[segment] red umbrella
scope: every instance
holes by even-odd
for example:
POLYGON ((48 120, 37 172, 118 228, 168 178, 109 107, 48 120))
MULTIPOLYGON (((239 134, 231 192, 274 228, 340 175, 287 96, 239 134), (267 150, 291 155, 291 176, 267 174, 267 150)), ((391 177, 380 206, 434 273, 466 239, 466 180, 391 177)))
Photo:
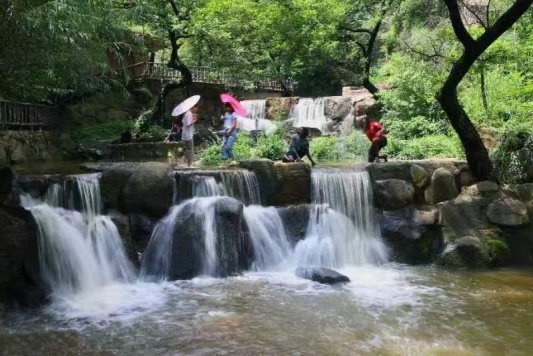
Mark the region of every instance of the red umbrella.
POLYGON ((246 117, 248 114, 247 110, 245 109, 239 101, 230 95, 225 93, 220 95, 220 98, 223 103, 229 103, 232 107, 235 113, 240 116, 246 117))

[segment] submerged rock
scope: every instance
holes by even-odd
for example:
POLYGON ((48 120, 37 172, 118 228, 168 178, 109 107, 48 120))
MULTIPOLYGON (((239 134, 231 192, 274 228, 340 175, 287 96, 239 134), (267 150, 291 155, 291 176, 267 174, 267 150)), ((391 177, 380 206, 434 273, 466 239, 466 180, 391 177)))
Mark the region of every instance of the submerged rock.
POLYGON ((337 272, 331 269, 322 267, 300 267, 295 270, 296 276, 300 278, 311 280, 319 283, 326 284, 346 283, 351 281, 348 277, 337 272))

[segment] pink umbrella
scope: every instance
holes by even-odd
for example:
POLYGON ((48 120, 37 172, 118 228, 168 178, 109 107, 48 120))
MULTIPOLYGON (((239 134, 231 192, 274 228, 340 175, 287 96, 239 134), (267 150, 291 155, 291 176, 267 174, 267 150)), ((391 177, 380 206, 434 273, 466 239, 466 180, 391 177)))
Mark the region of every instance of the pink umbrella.
POLYGON ((248 114, 247 110, 243 107, 239 101, 230 95, 228 94, 222 94, 221 93, 220 98, 223 103, 229 103, 233 108, 235 113, 240 116, 246 117, 248 114))

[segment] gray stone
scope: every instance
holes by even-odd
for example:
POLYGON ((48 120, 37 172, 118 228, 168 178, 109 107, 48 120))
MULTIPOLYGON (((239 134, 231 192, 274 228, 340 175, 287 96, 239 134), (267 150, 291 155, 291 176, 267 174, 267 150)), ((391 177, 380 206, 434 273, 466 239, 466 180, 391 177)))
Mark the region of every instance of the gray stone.
POLYGON ((281 218, 289 240, 292 244, 296 244, 299 241, 304 239, 306 235, 311 210, 314 205, 306 204, 304 205, 292 205, 282 208, 278 208, 278 212, 281 218))
POLYGON ((461 167, 460 167, 457 179, 460 187, 464 187, 469 186, 473 184, 475 184, 476 180, 472 172, 468 166, 463 166, 461 167))
POLYGON ((323 284, 328 284, 347 283, 351 281, 348 277, 328 268, 318 267, 300 267, 295 270, 296 276, 300 278, 311 280, 323 284))
POLYGON ((341 96, 334 96, 332 97, 328 97, 324 98, 325 102, 325 116, 330 119, 336 121, 342 121, 345 117, 349 115, 352 109, 352 103, 350 98, 341 96))
POLYGON ((471 236, 465 236, 454 241, 454 242, 447 245, 438 260, 439 264, 447 267, 456 268, 482 268, 490 265, 490 257, 486 248, 479 238, 471 236))
POLYGON ((462 188, 461 195, 476 196, 495 197, 499 190, 498 184, 492 181, 484 181, 462 188))
POLYGON ((251 171, 255 174, 259 184, 261 197, 267 205, 276 205, 275 201, 279 184, 278 174, 273 161, 268 159, 251 159, 249 160, 244 160, 239 163, 240 167, 251 171))
POLYGON ((444 168, 437 168, 433 173, 429 187, 425 190, 425 199, 428 204, 434 204, 455 198, 458 194, 458 190, 455 183, 455 177, 449 171, 444 168))
POLYGON ((169 164, 151 162, 139 164, 138 168, 128 179, 119 197, 119 209, 123 214, 134 213, 145 214, 151 216, 163 216, 172 205, 173 201, 174 187, 174 177, 172 168, 169 164))
POLYGON ((410 173, 412 181, 415 187, 420 188, 425 188, 429 182, 430 176, 428 172, 422 167, 416 164, 413 164, 410 168, 410 173))
POLYGON ((489 225, 485 211, 485 206, 484 202, 480 197, 469 201, 457 199, 452 201, 448 201, 439 205, 439 224, 451 230, 455 236, 459 236, 476 235, 478 231, 489 228, 489 225))
POLYGON ((488 206, 487 215, 490 222, 500 226, 514 227, 527 225, 530 221, 527 208, 524 203, 518 200, 510 198, 501 198, 494 201, 488 206))
POLYGON ((39 262, 37 237, 38 227, 31 213, 21 207, 9 206, 0 206, 0 303, 9 306, 35 306, 44 302, 46 296, 43 284, 39 277, 39 262))
POLYGON ((274 166, 277 176, 278 185, 272 200, 272 205, 279 206, 306 204, 311 203, 311 167, 306 163, 289 163, 275 162, 274 166))
POLYGON ((386 179, 388 180, 377 181, 374 186, 374 200, 377 207, 386 210, 392 210, 399 209, 408 205, 413 202, 415 190, 412 184, 400 179, 386 179))
POLYGON ((415 209, 413 215, 414 222, 418 225, 428 226, 433 225, 435 225, 438 221, 438 219, 439 213, 437 208, 428 208, 425 210, 421 210, 415 209))

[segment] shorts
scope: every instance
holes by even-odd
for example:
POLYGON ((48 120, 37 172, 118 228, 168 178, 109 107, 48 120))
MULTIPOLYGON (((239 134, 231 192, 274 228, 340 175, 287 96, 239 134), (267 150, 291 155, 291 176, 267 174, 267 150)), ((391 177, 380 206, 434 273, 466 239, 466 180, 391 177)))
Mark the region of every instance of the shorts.
POLYGON ((386 136, 383 136, 383 137, 379 139, 375 142, 372 142, 372 144, 368 152, 368 162, 372 163, 373 162, 375 161, 379 154, 379 151, 387 145, 387 140, 386 136))

